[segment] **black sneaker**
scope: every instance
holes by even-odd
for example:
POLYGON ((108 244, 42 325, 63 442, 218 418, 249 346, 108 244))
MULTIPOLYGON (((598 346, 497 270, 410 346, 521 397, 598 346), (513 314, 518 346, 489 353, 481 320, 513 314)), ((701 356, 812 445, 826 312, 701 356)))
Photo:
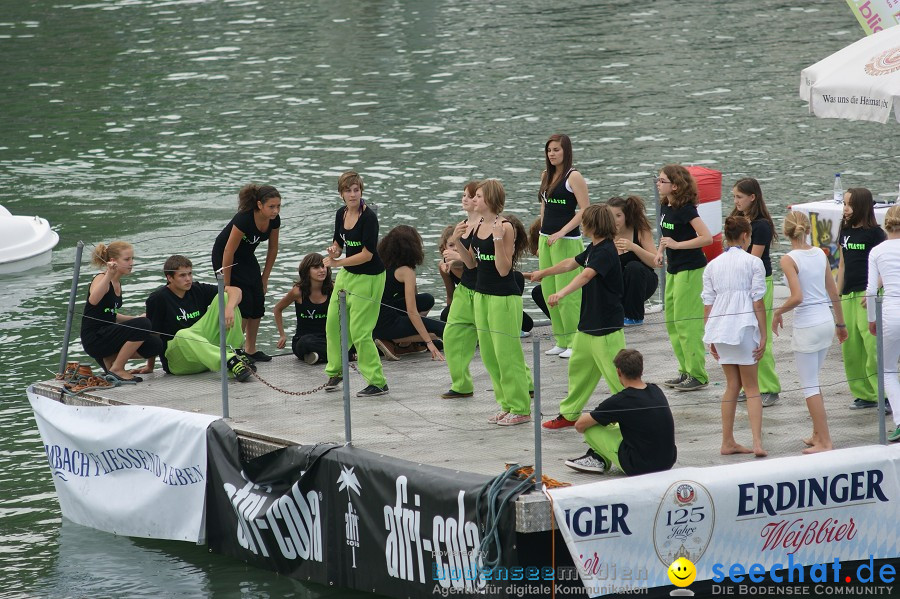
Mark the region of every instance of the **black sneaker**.
POLYGON ((688 376, 679 384, 674 386, 674 389, 681 392, 693 391, 705 388, 709 384, 700 381, 692 376, 688 376))
POLYGON ((738 396, 736 401, 739 403, 746 402, 747 398, 745 390, 741 390, 738 396))
POLYGON ((251 378, 252 374, 250 368, 237 356, 232 356, 227 363, 229 370, 234 377, 238 382, 245 382, 251 378))
POLYGON ((331 376, 328 380, 323 389, 328 392, 337 391, 341 387, 342 383, 342 377, 338 376, 331 376))
POLYGON ((370 385, 360 391, 355 395, 358 397, 372 397, 384 395, 388 394, 388 387, 386 383, 383 387, 379 387, 374 385, 370 385))
POLYGON ((252 359, 258 362, 267 362, 272 360, 272 357, 266 354, 260 350, 258 350, 252 354, 248 354, 252 359))
POLYGON ((762 393, 762 408, 770 407, 774 405, 778 402, 780 398, 778 393, 762 393))
POLYGON ((443 399, 470 398, 472 398, 474 394, 473 392, 464 393, 453 391, 455 390, 451 389, 439 396, 443 399))
POLYGON ((680 373, 678 377, 663 381, 662 384, 668 387, 673 388, 685 381, 688 377, 688 373, 680 373))
POLYGON ((878 405, 877 401, 872 401, 864 400, 860 398, 855 398, 851 405, 849 407, 854 410, 861 409, 876 408, 878 405))
POLYGON ((255 363, 248 355, 244 354, 239 354, 237 357, 253 372, 257 372, 257 367, 255 363))

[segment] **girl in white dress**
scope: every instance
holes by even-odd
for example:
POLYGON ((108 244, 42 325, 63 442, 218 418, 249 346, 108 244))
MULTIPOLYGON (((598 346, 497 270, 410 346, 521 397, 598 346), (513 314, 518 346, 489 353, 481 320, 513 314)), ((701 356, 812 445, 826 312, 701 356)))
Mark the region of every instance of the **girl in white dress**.
POLYGON ((703 290, 701 296, 704 306, 705 333, 702 341, 710 344, 710 353, 721 365, 726 378, 726 387, 721 400, 722 430, 721 454, 726 455, 752 452, 758 457, 765 457, 767 453, 762 446, 762 406, 757 379, 758 362, 764 353, 767 341, 764 298, 766 290, 765 269, 761 259, 745 251, 751 240, 751 223, 744 216, 730 216, 725 221, 724 236, 728 246, 725 252, 709 263, 703 274, 703 290), (753 442, 752 450, 737 443, 734 437, 734 424, 737 398, 741 388, 745 390, 753 442))

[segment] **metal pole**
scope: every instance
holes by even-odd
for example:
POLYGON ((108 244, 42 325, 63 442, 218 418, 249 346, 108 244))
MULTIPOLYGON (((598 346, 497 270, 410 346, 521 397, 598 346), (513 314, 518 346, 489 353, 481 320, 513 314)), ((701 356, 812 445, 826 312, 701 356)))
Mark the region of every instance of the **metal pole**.
MULTIPOLYGON (((662 236, 661 217, 661 207, 659 193, 655 180, 653 185, 655 200, 655 215, 657 227, 657 246, 662 236)), ((661 305, 665 308, 665 293, 666 281, 665 258, 665 252, 663 253, 664 261, 663 267, 658 272, 658 287, 661 305)))
POLYGON ((71 334, 72 321, 73 321, 78 285, 84 245, 83 241, 78 240, 76 247, 76 253, 68 306, 59 367, 59 374, 64 373, 68 356, 68 351, 71 334))
MULTIPOLYGON (((886 444, 885 411, 885 401, 884 384, 885 370, 883 344, 883 328, 882 309, 883 297, 877 294, 875 298, 876 306, 876 327, 877 363, 878 379, 877 384, 878 398, 879 444, 886 444)), ((891 371, 895 370, 892 366, 891 371)))
POLYGON ((348 320, 346 298, 346 290, 340 290, 339 297, 341 340, 342 364, 343 390, 345 434, 345 441, 347 445, 352 445, 350 400, 349 375, 349 347, 348 320))
POLYGON ((228 383, 228 372, 226 356, 226 338, 227 336, 225 318, 225 295, 224 272, 216 272, 218 288, 219 324, 220 366, 220 371, 222 398, 222 412, 223 418, 229 418, 228 383))
POLYGON ((535 416, 533 420, 534 424, 534 458, 535 462, 534 467, 534 487, 537 491, 542 489, 542 444, 541 434, 542 428, 541 413, 541 387, 540 354, 540 340, 538 335, 532 335, 533 355, 533 368, 534 402, 533 413, 535 416))

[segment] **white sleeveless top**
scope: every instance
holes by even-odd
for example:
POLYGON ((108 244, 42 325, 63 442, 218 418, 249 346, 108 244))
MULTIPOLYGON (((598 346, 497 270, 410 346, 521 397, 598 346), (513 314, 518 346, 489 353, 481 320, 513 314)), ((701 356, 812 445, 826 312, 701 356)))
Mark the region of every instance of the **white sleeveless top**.
POLYGON ((800 285, 803 293, 803 300, 795 309, 793 324, 794 328, 803 328, 834 322, 830 306, 830 301, 825 288, 825 278, 828 267, 828 261, 823 251, 816 246, 806 250, 792 250, 787 255, 794 261, 797 266, 800 285))

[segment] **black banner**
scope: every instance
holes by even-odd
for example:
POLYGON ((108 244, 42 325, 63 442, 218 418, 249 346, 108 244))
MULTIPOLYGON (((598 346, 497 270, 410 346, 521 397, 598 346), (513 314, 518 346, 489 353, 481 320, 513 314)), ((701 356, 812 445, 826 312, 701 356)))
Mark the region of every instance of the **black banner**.
MULTIPOLYGON (((346 446, 326 444, 285 448, 245 463, 240 462, 236 435, 223 421, 211 424, 208 434, 207 538, 211 550, 299 579, 394 596, 413 597, 490 592, 493 596, 503 596, 508 588, 508 577, 497 574, 516 564, 513 497, 500 515, 497 541, 485 555, 485 533, 476 514, 476 498, 481 495, 480 508, 486 509, 488 477, 421 465, 346 446), (500 546, 500 568, 490 570, 485 563, 496 556, 500 546)), ((507 483, 499 494, 501 498, 512 492, 515 483, 507 483)))

